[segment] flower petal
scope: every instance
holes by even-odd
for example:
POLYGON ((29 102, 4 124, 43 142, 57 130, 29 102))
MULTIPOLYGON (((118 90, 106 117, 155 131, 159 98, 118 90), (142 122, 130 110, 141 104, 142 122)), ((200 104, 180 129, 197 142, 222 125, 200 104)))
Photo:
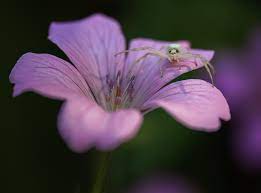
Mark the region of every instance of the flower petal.
POLYGON ((125 40, 119 24, 114 20, 106 16, 99 14, 94 15, 78 21, 66 22, 55 22, 51 24, 49 31, 49 39, 60 47, 70 59, 79 71, 87 81, 92 91, 96 97, 99 97, 101 89, 103 88, 106 83, 106 78, 115 78, 118 71, 122 68, 124 61, 124 56, 116 57, 113 55, 125 49, 125 40))
POLYGON ((69 100, 64 104, 59 116, 58 121, 58 125, 59 131, 61 135, 67 144, 73 151, 78 152, 83 152, 93 147, 95 147, 100 150, 111 150, 115 148, 121 144, 129 140, 135 136, 142 122, 142 118, 141 114, 137 111, 133 109, 128 109, 119 110, 115 112, 106 112, 100 107, 96 104, 91 102, 87 99, 82 97, 78 97, 69 100))
POLYGON ((104 126, 106 129, 104 134, 100 136, 98 141, 96 147, 101 150, 108 150, 116 148, 118 145, 131 139, 136 135, 140 127, 143 120, 143 118, 139 111, 138 111, 134 109, 121 109, 115 112, 107 113, 106 118, 107 116, 107 120, 104 126))
POLYGON ((18 60, 12 71, 10 75, 10 79, 11 83, 15 84, 14 89, 13 95, 16 96, 26 91, 33 91, 43 95, 51 98, 64 99, 69 98, 76 94, 77 95, 84 95, 91 98, 91 94, 90 93, 87 85, 83 78, 77 70, 69 63, 61 59, 51 55, 47 54, 42 54, 26 53, 18 60))
MULTIPOLYGON (((133 106, 137 107, 141 105, 152 95, 154 94, 161 88, 172 80, 184 73, 203 67, 203 63, 196 64, 194 60, 192 61, 183 62, 181 66, 174 66, 170 64, 168 60, 160 60, 160 58, 156 56, 149 56, 137 64, 134 65, 135 61, 141 57, 149 51, 142 51, 130 52, 127 58, 126 65, 127 67, 124 68, 125 76, 131 73, 138 74, 136 79, 135 92, 134 97, 133 106)), ((177 43, 188 49, 195 54, 199 54, 206 58, 208 61, 212 59, 214 52, 212 51, 200 50, 194 49, 190 49, 190 43, 187 41, 167 42, 150 40, 150 39, 140 39, 131 40, 130 49, 149 46, 159 50, 165 46, 172 43, 177 43)))
POLYGON ((148 100, 144 105, 144 109, 154 108, 161 107, 167 111, 179 121, 185 125, 196 130, 212 131, 216 131, 220 126, 220 119, 226 120, 230 120, 230 113, 228 104, 221 92, 210 84, 202 80, 191 79, 174 83, 167 86, 162 89, 148 100))

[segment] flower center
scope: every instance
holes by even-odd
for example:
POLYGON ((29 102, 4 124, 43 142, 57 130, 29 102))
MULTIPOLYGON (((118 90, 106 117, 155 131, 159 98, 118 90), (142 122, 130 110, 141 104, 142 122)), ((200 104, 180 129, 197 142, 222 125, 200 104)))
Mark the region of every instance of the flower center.
POLYGON ((104 105, 103 105, 106 110, 111 111, 116 111, 117 109, 124 108, 128 108, 130 105, 133 99, 134 87, 135 77, 134 75, 129 78, 126 83, 123 83, 123 78, 120 70, 118 72, 115 78, 110 78, 107 74, 105 83, 106 85, 104 91, 105 101, 104 105))

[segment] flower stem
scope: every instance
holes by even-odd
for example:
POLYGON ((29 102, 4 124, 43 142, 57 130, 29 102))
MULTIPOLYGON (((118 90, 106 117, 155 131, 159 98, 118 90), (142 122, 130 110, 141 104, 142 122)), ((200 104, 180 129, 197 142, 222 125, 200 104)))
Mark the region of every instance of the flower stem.
POLYGON ((106 179, 108 167, 111 153, 109 152, 105 152, 100 155, 100 159, 98 167, 99 167, 98 170, 96 178, 94 184, 93 188, 92 193, 102 193, 104 189, 104 186, 106 179))

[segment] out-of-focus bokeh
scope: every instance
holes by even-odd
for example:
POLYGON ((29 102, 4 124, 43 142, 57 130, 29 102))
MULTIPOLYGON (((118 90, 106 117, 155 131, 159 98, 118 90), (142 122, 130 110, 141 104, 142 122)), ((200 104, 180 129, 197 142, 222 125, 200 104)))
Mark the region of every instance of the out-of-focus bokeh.
POLYGON ((245 45, 237 49, 227 49, 221 55, 221 52, 217 61, 217 67, 218 75, 216 76, 217 84, 223 91, 229 101, 232 113, 234 117, 233 121, 231 121, 231 127, 230 131, 231 135, 231 150, 238 165, 248 172, 255 173, 259 173, 261 170, 261 121, 260 117, 261 113, 261 87, 257 85, 261 79, 260 75, 261 67, 261 26, 256 26, 248 35, 245 45))
POLYGON ((162 173, 156 173, 158 174, 153 174, 148 177, 144 177, 144 179, 140 180, 129 189, 128 193, 158 193, 162 192, 167 193, 198 193, 202 192, 195 185, 190 181, 181 176, 172 174, 162 173))
MULTIPOLYGON (((0 192, 9 193, 78 193, 89 192, 96 169, 95 162, 100 153, 93 150, 85 154, 76 154, 71 152, 60 138, 56 128, 56 120, 61 102, 51 100, 32 93, 27 93, 17 98, 12 99, 12 86, 9 82, 8 76, 17 59, 24 53, 28 52, 49 53, 65 58, 65 56, 57 47, 47 40, 48 27, 51 21, 64 21, 83 18, 93 13, 101 12, 116 18, 122 24, 123 30, 128 40, 137 37, 147 37, 155 39, 168 40, 186 39, 192 42, 194 47, 216 50, 216 59, 213 63, 217 70, 217 77, 221 72, 221 57, 224 64, 223 71, 239 68, 243 80, 246 75, 247 88, 251 86, 251 91, 240 87, 239 82, 229 83, 232 88, 239 88, 238 95, 230 99, 232 111, 232 121, 223 125, 222 129, 215 133, 206 133, 189 130, 180 125, 161 109, 147 115, 141 130, 136 138, 118 149, 113 153, 109 179, 107 185, 107 192, 118 193, 131 189, 136 183, 157 171, 166 171, 173 175, 177 174, 191 180, 202 193, 211 193, 242 192, 257 193, 261 192, 261 162, 257 162, 254 168, 246 166, 244 161, 249 156, 260 157, 260 150, 256 151, 249 144, 249 138, 240 138, 239 142, 234 142, 236 134, 240 133, 240 137, 244 136, 259 135, 261 126, 257 124, 260 115, 247 108, 248 118, 245 122, 240 122, 247 116, 240 116, 245 109, 241 107, 237 108, 233 103, 243 97, 250 100, 255 108, 261 108, 258 92, 251 92, 260 90, 260 78, 252 82, 251 76, 241 66, 253 67, 251 60, 240 59, 243 54, 248 52, 247 42, 250 38, 251 32, 261 25, 261 3, 257 0, 197 0, 180 1, 170 0, 153 1, 149 0, 131 0, 127 1, 113 0, 56 1, 52 0, 37 1, 33 0, 1 0, 0 5, 1 27, 0 33, 1 41, 0 90, 1 112, 1 171, 3 177, 1 181, 0 192), (224 59, 226 55, 238 58, 235 64, 229 59, 224 59), (236 153, 241 147, 247 154, 236 153), (256 106, 252 95, 256 95, 256 106), (243 149, 247 146, 251 148, 247 150, 243 149), (245 133, 241 133, 243 126, 245 133), (254 155, 248 154, 252 150, 254 155), (241 160, 239 155, 243 156, 241 160)), ((182 77, 199 77, 198 72, 205 73, 203 69, 182 77)), ((227 81, 219 85, 221 89, 225 89, 227 81)), ((261 50, 257 51, 257 56, 261 54, 261 50)), ((253 71, 258 76, 258 69, 253 71)), ((227 77, 231 75, 224 73, 227 77)), ((250 52, 249 57, 253 58, 250 52)))

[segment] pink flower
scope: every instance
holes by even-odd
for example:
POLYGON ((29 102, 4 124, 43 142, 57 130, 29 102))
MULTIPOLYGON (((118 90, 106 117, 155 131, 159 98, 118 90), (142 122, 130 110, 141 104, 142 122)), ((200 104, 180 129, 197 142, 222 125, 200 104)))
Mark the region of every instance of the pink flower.
MULTIPOLYGON (((82 152, 94 147, 100 150, 111 150, 134 137, 137 133, 140 127, 145 113, 157 108, 162 107, 183 124, 196 130, 213 131, 217 130, 220 125, 220 119, 230 120, 229 108, 226 101, 221 92, 210 84, 202 80, 191 79, 168 84, 173 79, 186 72, 203 66, 192 61, 188 61, 186 66, 172 67, 167 60, 159 62, 159 58, 155 56, 148 57, 137 64, 134 61, 147 51, 130 52, 126 58, 122 55, 115 57, 115 54, 126 49, 125 44, 125 39, 121 31, 120 25, 114 20, 103 15, 98 14, 76 22, 52 23, 49 32, 49 39, 63 50, 73 64, 49 54, 41 54, 27 53, 18 60, 10 75, 10 81, 15 84, 13 96, 16 96, 26 91, 33 91, 48 97, 65 101, 58 117, 58 129, 65 142, 73 151, 82 152), (160 64, 164 71, 162 77, 160 71, 160 64)), ((150 46, 156 49, 171 43, 141 38, 132 40, 130 44, 130 48, 150 46)), ((213 51, 191 50, 194 52, 200 54, 209 60, 213 57, 213 51)), ((189 43, 181 40, 179 44, 189 49, 189 43)))

